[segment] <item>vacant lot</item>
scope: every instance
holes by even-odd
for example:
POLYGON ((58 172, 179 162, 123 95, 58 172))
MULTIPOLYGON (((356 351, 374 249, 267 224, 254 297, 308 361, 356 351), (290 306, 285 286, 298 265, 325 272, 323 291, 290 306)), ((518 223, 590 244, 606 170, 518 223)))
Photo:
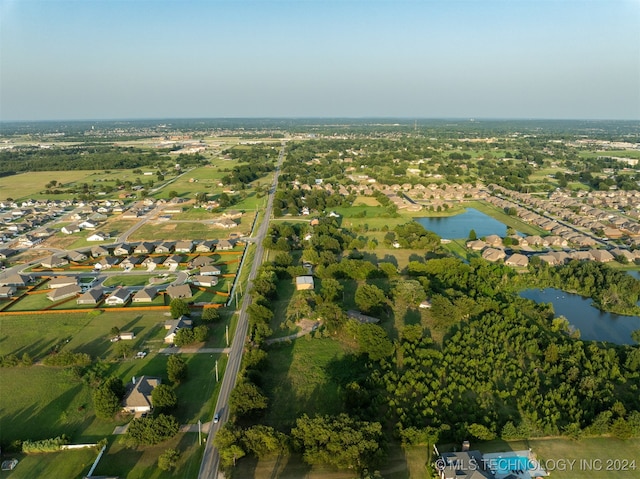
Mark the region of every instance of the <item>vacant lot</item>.
POLYGON ((336 414, 342 412, 342 400, 339 396, 339 377, 346 363, 342 361, 348 352, 339 342, 329 339, 314 339, 309 335, 287 344, 274 345, 269 351, 267 370, 264 375, 264 388, 269 398, 270 407, 266 414, 266 423, 278 428, 289 427, 295 423, 295 419, 303 414, 336 414))

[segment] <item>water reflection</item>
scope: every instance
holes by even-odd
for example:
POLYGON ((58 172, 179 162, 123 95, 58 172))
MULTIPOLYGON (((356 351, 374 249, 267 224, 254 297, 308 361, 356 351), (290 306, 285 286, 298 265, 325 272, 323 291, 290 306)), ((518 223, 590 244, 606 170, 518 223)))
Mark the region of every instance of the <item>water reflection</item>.
POLYGON ((520 296, 541 303, 552 303, 556 317, 561 315, 567 318, 571 325, 580 330, 581 339, 588 340, 606 341, 618 344, 635 344, 631 337, 631 332, 640 328, 640 317, 634 316, 623 316, 611 313, 603 312, 592 306, 592 300, 576 294, 571 294, 555 288, 547 288, 542 290, 538 289, 529 289, 520 292, 520 296))

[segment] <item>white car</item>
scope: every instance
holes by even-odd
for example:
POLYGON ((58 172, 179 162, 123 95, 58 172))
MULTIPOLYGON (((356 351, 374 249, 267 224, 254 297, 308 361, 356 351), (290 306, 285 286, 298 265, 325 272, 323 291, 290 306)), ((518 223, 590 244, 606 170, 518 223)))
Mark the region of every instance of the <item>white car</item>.
POLYGON ((219 413, 216 413, 214 416, 213 422, 216 423, 220 422, 219 421, 219 413))

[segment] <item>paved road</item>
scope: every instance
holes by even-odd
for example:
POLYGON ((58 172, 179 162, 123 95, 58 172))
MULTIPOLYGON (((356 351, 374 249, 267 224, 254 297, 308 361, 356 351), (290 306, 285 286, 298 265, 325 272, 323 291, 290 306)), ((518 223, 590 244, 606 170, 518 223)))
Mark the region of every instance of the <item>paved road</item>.
MULTIPOLYGON (((242 300, 238 323, 234 336, 228 361, 223 378, 216 406, 216 412, 221 416, 218 423, 213 424, 208 436, 199 473, 198 479, 218 479, 219 453, 212 442, 217 432, 229 419, 229 413, 228 400, 231 392, 235 385, 241 362, 244 344, 248 330, 248 322, 247 307, 252 303, 250 294, 245 294, 242 300)), ((272 184, 269 194, 264 216, 255 239, 256 251, 249 275, 247 291, 250 291, 252 282, 256 276, 258 268, 262 262, 264 253, 262 244, 268 230, 269 220, 272 210, 274 197, 277 186, 280 169, 284 156, 285 145, 283 142, 272 184)))

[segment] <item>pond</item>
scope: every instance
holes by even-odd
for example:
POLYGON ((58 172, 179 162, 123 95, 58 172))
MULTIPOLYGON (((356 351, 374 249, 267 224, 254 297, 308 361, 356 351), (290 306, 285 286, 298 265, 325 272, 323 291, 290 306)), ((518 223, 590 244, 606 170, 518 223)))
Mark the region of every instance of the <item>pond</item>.
POLYGON ((618 344, 635 344, 631 337, 631 332, 640 328, 640 317, 618 315, 601 311, 591 305, 592 300, 576 294, 571 294, 555 288, 548 288, 544 289, 528 289, 520 292, 520 296, 541 303, 552 303, 554 311, 556 316, 564 316, 572 326, 580 330, 582 340, 606 341, 618 344))
POLYGON ((429 217, 415 218, 424 228, 437 234, 442 238, 449 239, 465 239, 469 237, 470 229, 474 229, 478 238, 485 236, 494 234, 502 237, 506 236, 506 225, 491 217, 473 208, 467 208, 465 212, 459 215, 442 217, 429 217))

